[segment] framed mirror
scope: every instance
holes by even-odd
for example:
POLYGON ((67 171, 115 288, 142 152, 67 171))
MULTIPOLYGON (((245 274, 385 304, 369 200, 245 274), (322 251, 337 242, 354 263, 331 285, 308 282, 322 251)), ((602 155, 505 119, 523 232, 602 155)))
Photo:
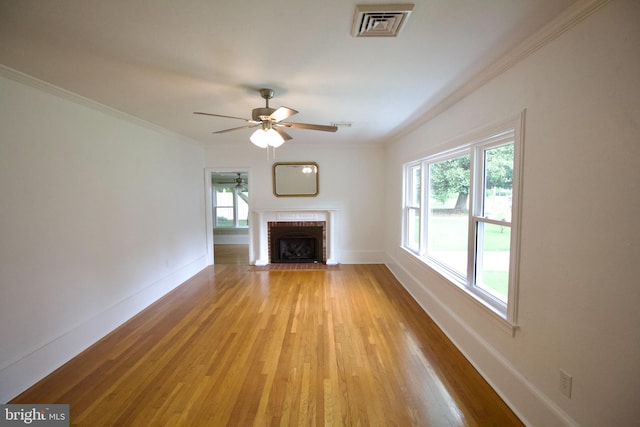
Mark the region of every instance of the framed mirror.
POLYGON ((319 168, 316 162, 279 162, 273 164, 273 192, 276 197, 314 197, 318 195, 319 191, 319 168))

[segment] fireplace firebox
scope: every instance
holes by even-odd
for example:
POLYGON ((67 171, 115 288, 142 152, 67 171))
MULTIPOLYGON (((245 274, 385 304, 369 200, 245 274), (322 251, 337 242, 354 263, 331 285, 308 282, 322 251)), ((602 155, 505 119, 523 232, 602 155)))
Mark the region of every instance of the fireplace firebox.
POLYGON ((325 232, 324 227, 324 222, 317 223, 299 222, 290 223, 276 222, 269 222, 270 258, 271 263, 324 263, 325 259, 324 236, 325 232))

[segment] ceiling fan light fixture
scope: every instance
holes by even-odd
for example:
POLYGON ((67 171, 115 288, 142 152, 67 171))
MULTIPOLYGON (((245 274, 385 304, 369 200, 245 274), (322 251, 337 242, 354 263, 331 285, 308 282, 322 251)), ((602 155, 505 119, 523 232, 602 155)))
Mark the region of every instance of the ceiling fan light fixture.
POLYGON ((268 144, 265 131, 261 129, 258 129, 251 135, 250 140, 253 144, 261 148, 265 148, 269 145, 268 144))
POLYGON ((339 127, 332 125, 330 126, 317 124, 285 122, 285 120, 299 112, 291 108, 282 106, 276 109, 269 108, 269 100, 273 97, 274 91, 271 89, 264 88, 259 90, 261 95, 265 100, 265 108, 256 108, 252 110, 252 119, 248 119, 232 116, 201 112, 193 112, 195 114, 232 119, 241 120, 247 123, 246 125, 213 132, 215 134, 219 134, 242 129, 259 127, 250 137, 250 141, 255 145, 261 148, 271 147, 276 148, 280 146, 286 141, 293 138, 282 128, 296 128, 328 132, 336 132, 339 127))
POLYGON ((265 129, 258 129, 251 135, 250 140, 253 144, 261 148, 265 148, 269 146, 276 148, 280 146, 284 143, 284 139, 278 132, 271 128, 265 129))
POLYGON ((284 143, 284 139, 278 132, 273 129, 267 129, 269 130, 265 131, 267 140, 268 141, 268 145, 273 147, 276 148, 280 146, 284 143))

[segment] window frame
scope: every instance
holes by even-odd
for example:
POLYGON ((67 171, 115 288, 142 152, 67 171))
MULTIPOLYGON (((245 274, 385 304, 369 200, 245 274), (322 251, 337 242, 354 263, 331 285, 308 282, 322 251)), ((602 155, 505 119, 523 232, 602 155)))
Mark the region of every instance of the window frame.
POLYGON ((238 201, 239 196, 238 194, 239 190, 235 185, 219 184, 213 184, 212 186, 213 228, 216 229, 247 229, 249 224, 245 225, 240 224, 238 201), (223 209, 227 209, 231 208, 233 213, 233 226, 220 226, 217 222, 217 213, 219 208, 223 209), (233 194, 232 201, 232 205, 219 205, 218 202, 217 190, 222 188, 231 189, 233 194))
MULTIPOLYGON (((513 239, 513 210, 511 221, 498 220, 486 217, 484 213, 486 167, 484 167, 485 154, 489 149, 498 148, 513 143, 514 147, 514 161, 513 174, 515 175, 516 164, 515 151, 515 132, 507 131, 490 137, 485 140, 473 145, 473 158, 471 169, 473 188, 469 190, 471 199, 469 217, 470 224, 469 237, 469 244, 473 242, 474 251, 469 251, 468 268, 474 271, 468 271, 468 277, 473 279, 471 284, 470 291, 475 293, 486 303, 502 313, 503 311, 508 319, 507 311, 509 307, 510 298, 505 302, 481 287, 477 283, 478 268, 473 268, 478 265, 478 260, 481 256, 479 248, 481 246, 479 242, 480 238, 479 224, 491 224, 509 227, 511 231, 509 262, 509 275, 510 277, 513 263, 511 251, 515 243, 513 239)), ((509 277, 508 296, 512 291, 512 283, 516 278, 509 277)), ((512 180, 512 194, 514 193, 512 180)))
MULTIPOLYGON (((414 247, 410 242, 413 240, 408 237, 413 228, 410 222, 413 218, 412 213, 421 219, 422 215, 422 209, 424 197, 424 186, 420 184, 420 188, 416 195, 414 180, 415 176, 412 172, 416 167, 420 167, 420 162, 415 162, 405 165, 405 177, 411 178, 403 180, 405 185, 404 194, 405 200, 406 200, 403 224, 404 228, 403 235, 406 237, 404 241, 410 250, 419 250, 419 246, 422 239, 424 227, 422 225, 422 221, 419 222, 418 227, 418 247, 414 247)), ((422 170, 420 179, 423 180, 422 175, 422 170)))
POLYGON ((401 247, 477 301, 490 312, 506 323, 507 329, 513 333, 517 324, 518 281, 522 178, 522 171, 524 110, 519 115, 441 146, 439 150, 429 153, 422 158, 405 163, 403 170, 403 182, 405 187, 403 205, 403 231, 401 247), (428 255, 427 249, 429 242, 430 199, 429 165, 462 156, 470 154, 469 210, 467 214, 468 237, 466 278, 450 267, 428 255), (480 224, 492 224, 510 227, 509 267, 508 276, 508 293, 506 302, 476 284, 477 267, 481 250, 478 231, 480 224), (512 143, 514 147, 511 206, 511 220, 507 221, 484 217, 483 212, 485 178, 484 171, 484 153, 488 150, 512 143), (409 208, 409 169, 421 165, 421 197, 422 203, 419 220, 420 234, 418 248, 409 246, 409 208))

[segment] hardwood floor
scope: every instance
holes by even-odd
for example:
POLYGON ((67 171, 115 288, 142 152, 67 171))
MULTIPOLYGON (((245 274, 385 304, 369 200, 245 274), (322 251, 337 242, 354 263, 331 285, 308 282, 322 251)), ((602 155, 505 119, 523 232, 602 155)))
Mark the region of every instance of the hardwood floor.
POLYGON ((249 265, 249 250, 247 244, 221 244, 219 245, 214 245, 214 263, 217 265, 249 265))
POLYGON ((383 265, 343 265, 336 270, 251 272, 247 266, 217 265, 203 271, 15 399, 12 403, 69 403, 71 410, 71 425, 96 426, 225 426, 389 425, 406 426, 512 426, 523 425, 383 265))

